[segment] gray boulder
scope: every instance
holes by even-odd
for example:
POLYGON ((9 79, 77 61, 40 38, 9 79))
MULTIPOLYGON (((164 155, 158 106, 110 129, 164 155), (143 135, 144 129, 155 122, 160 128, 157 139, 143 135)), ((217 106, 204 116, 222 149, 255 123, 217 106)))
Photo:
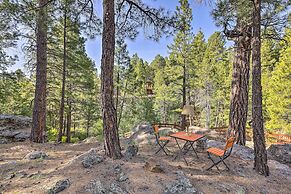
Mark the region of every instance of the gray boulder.
POLYGON ((285 177, 289 180, 291 181, 291 169, 288 165, 284 164, 281 163, 275 160, 270 160, 269 158, 268 162, 269 168, 275 169, 275 170, 279 172, 279 174, 285 177))
POLYGON ((21 132, 19 133, 18 134, 14 136, 16 142, 17 141, 26 141, 24 140, 29 139, 30 135, 30 133, 21 132))
POLYGON ((53 188, 49 189, 50 190, 46 193, 51 194, 56 194, 64 190, 69 187, 71 183, 70 183, 69 179, 64 179, 66 180, 61 180, 57 182, 53 188))
POLYGON ((193 187, 193 186, 190 181, 185 175, 183 172, 184 171, 177 171, 177 178, 175 182, 167 186, 164 192, 164 194, 182 194, 180 193, 187 194, 194 194, 199 193, 197 189, 193 187))
POLYGON ((282 163, 289 164, 291 164, 291 144, 273 144, 267 149, 268 155, 268 157, 274 160, 278 161, 282 163))
POLYGON ((107 193, 106 189, 103 185, 100 180, 91 180, 87 186, 85 186, 85 190, 87 193, 94 194, 105 194, 107 193))
POLYGON ((91 180, 88 185, 85 186, 85 189, 86 193, 95 194, 127 194, 129 193, 118 184, 119 183, 114 182, 109 186, 107 186, 100 181, 101 180, 96 179, 95 180, 91 180))
POLYGON ((0 138, 0 144, 6 144, 10 142, 8 139, 4 138, 0 138))
POLYGON ((95 149, 91 149, 88 153, 84 158, 82 161, 82 165, 86 168, 88 168, 92 167, 92 166, 97 164, 103 162, 104 158, 102 156, 98 155, 96 150, 95 149))
POLYGON ((123 172, 122 172, 118 175, 118 179, 116 179, 120 182, 123 182, 127 180, 128 180, 128 176, 123 172))
POLYGON ((30 127, 32 122, 32 119, 30 117, 17 115, 0 115, 0 127, 5 128, 16 129, 14 128, 20 129, 18 128, 30 127))
POLYGON ((108 193, 113 194, 128 194, 128 193, 125 189, 121 188, 122 187, 118 184, 114 182, 114 183, 111 184, 109 190, 111 191, 108 193))
MULTIPOLYGON (((133 128, 132 130, 133 134, 128 138, 128 144, 133 144, 133 142, 134 142, 139 145, 147 144, 152 145, 156 144, 156 138, 154 132, 154 130, 150 123, 141 123, 133 128)), ((176 132, 179 130, 165 127, 161 127, 159 130, 159 135, 162 136, 166 136, 170 134, 171 133, 176 132)))
POLYGON ((155 141, 155 138, 154 131, 151 125, 146 123, 142 124, 140 124, 134 127, 133 127, 132 131, 133 133, 128 139, 128 144, 133 144, 133 142, 137 143, 138 144, 148 144, 152 145, 155 141))
POLYGON ((129 145, 126 150, 124 154, 124 157, 127 159, 131 159, 135 156, 137 155, 138 151, 138 146, 133 144, 131 145, 129 145))
POLYGON ((1 144, 6 143, 18 141, 23 141, 30 138, 30 130, 32 119, 28 117, 24 116, 8 115, 0 115, 0 132, 1 144))
POLYGON ((30 153, 25 156, 26 159, 34 160, 35 159, 41 159, 39 158, 44 159, 48 158, 48 156, 45 152, 39 151, 34 151, 30 153))

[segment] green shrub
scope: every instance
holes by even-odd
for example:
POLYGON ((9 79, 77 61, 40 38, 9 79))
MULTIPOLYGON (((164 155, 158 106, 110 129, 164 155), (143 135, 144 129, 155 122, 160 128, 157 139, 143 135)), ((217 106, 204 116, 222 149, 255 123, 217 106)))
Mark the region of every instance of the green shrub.
POLYGON ((83 140, 87 138, 87 134, 85 130, 83 129, 79 129, 77 130, 76 131, 76 132, 74 136, 75 137, 79 139, 80 140, 78 141, 83 140))
POLYGON ((57 129, 53 128, 52 128, 47 131, 48 139, 49 142, 56 141, 57 141, 58 131, 57 129))
POLYGON ((66 136, 62 136, 61 142, 64 143, 66 142, 67 137, 66 136))
POLYGON ((76 143, 80 141, 78 137, 71 137, 70 143, 71 142, 72 143, 76 143))

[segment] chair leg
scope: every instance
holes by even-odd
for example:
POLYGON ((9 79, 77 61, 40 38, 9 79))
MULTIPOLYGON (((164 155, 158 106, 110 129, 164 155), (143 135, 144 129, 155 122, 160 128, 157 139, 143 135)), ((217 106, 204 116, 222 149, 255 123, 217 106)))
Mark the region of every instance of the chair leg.
POLYGON ((154 153, 156 154, 162 150, 163 150, 163 151, 168 157, 168 153, 164 150, 168 148, 164 147, 170 142, 168 141, 166 141, 162 146, 158 141, 158 144, 160 147, 161 148, 154 153))
POLYGON ((224 162, 224 158, 221 158, 221 159, 223 163, 226 167, 229 171, 230 170, 226 163, 224 162))
POLYGON ((215 166, 216 167, 218 171, 220 171, 217 165, 221 162, 221 160, 217 162, 214 161, 210 155, 208 151, 208 156, 209 158, 213 163, 210 167, 205 170, 209 170, 215 166))

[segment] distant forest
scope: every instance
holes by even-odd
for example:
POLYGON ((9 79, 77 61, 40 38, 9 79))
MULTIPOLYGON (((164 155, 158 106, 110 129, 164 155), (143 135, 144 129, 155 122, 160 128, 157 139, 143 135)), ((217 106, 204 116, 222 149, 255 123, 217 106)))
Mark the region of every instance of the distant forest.
MULTIPOLYGON (((133 38, 136 34, 127 34, 117 28, 123 26, 117 22, 115 49, 114 76, 114 101, 117 112, 117 123, 120 135, 127 133, 137 124, 143 122, 180 123, 181 104, 191 104, 195 108, 194 125, 202 127, 227 127, 229 123, 231 87, 232 80, 233 64, 236 50, 234 46, 226 46, 227 33, 215 32, 207 40, 201 30, 194 34, 191 27, 192 15, 191 8, 186 4, 181 3, 181 7, 177 7, 177 16, 183 22, 184 28, 174 32, 174 41, 168 48, 169 56, 162 56, 158 54, 153 61, 145 61, 136 54, 129 56, 126 42, 128 38, 133 38), (147 91, 148 87, 152 88, 153 94, 148 95, 147 91)), ((101 33, 101 20, 91 15, 89 5, 84 4, 83 11, 77 1, 58 1, 49 5, 48 19, 47 60, 47 113, 47 129, 50 140, 55 140, 61 124, 64 133, 68 127, 74 133, 72 141, 82 139, 90 135, 103 136, 102 126, 100 81, 100 71, 86 53, 85 48, 86 37, 93 38, 101 33)), ((24 8, 28 9, 31 5, 29 1, 21 1, 21 6, 5 1, 0 5, 0 76, 0 114, 32 115, 36 76, 36 11, 23 12, 24 8), (25 55, 25 68, 29 74, 25 74, 20 70, 11 72, 6 69, 14 64, 18 57, 8 55, 7 49, 16 47, 20 39, 23 43, 22 48, 25 55)), ((277 32, 275 27, 266 27, 262 39, 261 53, 262 72, 263 112, 265 129, 271 132, 291 134, 290 101, 291 87, 291 31, 290 22, 277 32), (279 33, 281 38, 270 38, 270 34, 279 33)), ((219 26, 222 13, 218 4, 212 13, 219 26)), ((249 86, 247 119, 251 119, 251 102, 252 90, 249 86)), ((125 16, 124 12, 118 12, 121 16, 125 16)))

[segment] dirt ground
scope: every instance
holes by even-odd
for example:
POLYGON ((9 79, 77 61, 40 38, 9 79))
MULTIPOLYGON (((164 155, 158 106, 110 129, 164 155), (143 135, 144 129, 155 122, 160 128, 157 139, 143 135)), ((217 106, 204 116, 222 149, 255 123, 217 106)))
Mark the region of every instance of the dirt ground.
MULTIPOLYGON (((98 148, 100 155, 104 155, 103 145, 97 142, 93 143, 63 144, 35 144, 28 142, 22 142, 18 143, 4 144, 0 146, 0 193, 45 193, 60 179, 68 178, 71 183, 70 187, 60 193, 87 193, 85 188, 91 180, 97 179, 106 185, 117 179, 114 167, 121 166, 122 171, 128 176, 127 180, 119 183, 130 193, 142 193, 146 194, 151 193, 164 193, 165 188, 175 180, 177 176, 176 171, 181 170, 186 176, 197 190, 203 193, 266 193, 264 194, 275 193, 286 194, 291 193, 291 175, 286 173, 286 169, 278 168, 275 161, 269 161, 270 172, 270 176, 266 177, 259 175, 252 169, 253 161, 249 160, 244 160, 238 157, 232 156, 226 161, 231 170, 227 171, 222 164, 220 165, 221 173, 214 168, 209 171, 205 170, 211 163, 205 152, 198 153, 199 159, 192 155, 187 156, 187 160, 193 160, 189 166, 185 165, 182 159, 173 160, 173 157, 164 155, 163 153, 154 154, 157 148, 155 145, 144 145, 139 147, 138 155, 128 161, 124 158, 120 160, 114 160, 105 157, 104 161, 90 168, 84 168, 78 158, 84 153, 93 148, 98 148), (27 160, 24 156, 34 150, 40 150, 45 152, 49 155, 48 159, 27 160), (145 167, 145 162, 155 163, 160 165, 164 172, 157 173, 148 171, 145 167)), ((172 151, 178 150, 172 143, 172 151)))

